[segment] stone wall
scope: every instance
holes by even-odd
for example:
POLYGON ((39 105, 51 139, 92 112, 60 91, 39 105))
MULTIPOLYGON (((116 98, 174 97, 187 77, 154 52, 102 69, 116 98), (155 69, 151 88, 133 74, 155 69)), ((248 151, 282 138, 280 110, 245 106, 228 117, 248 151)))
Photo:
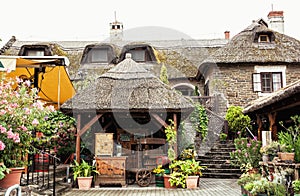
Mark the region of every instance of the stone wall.
MULTIPOLYGON (((234 64, 232 65, 218 65, 219 72, 218 73, 214 80, 219 80, 219 89, 221 85, 221 90, 224 94, 227 100, 229 105, 234 105, 243 107, 250 103, 253 100, 259 98, 258 93, 253 91, 252 80, 252 73, 254 73, 254 64, 246 64, 240 65, 234 64)), ((293 65, 289 64, 291 65, 287 65, 286 74, 286 83, 287 85, 300 79, 300 65, 293 65)))

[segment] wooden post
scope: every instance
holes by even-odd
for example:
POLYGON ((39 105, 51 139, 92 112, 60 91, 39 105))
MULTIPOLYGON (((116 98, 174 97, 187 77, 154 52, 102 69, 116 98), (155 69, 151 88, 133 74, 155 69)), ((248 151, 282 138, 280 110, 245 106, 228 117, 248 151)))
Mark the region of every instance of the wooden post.
POLYGON ((262 140, 261 135, 262 128, 263 126, 262 121, 259 115, 257 115, 257 119, 258 129, 258 140, 261 141, 262 140))
POLYGON ((77 119, 77 128, 76 143, 76 160, 79 164, 80 162, 80 139, 81 133, 80 135, 81 128, 80 130, 81 124, 81 118, 80 114, 78 114, 77 119))
POLYGON ((269 112, 268 117, 270 124, 269 130, 271 131, 272 135, 272 139, 275 140, 277 139, 277 130, 276 121, 276 117, 277 113, 275 111, 274 113, 270 113, 269 112))

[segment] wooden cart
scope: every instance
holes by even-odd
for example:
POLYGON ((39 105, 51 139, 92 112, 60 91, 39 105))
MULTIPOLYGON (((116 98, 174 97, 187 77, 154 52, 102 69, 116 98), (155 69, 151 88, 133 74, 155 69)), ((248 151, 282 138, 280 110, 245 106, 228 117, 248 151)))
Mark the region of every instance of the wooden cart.
POLYGON ((128 184, 132 184, 136 181, 138 185, 142 187, 149 186, 149 185, 153 179, 152 176, 152 171, 157 165, 156 161, 158 157, 166 156, 166 140, 161 138, 139 138, 141 139, 137 139, 137 141, 136 145, 137 149, 133 155, 128 158, 127 176, 127 180, 128 184))

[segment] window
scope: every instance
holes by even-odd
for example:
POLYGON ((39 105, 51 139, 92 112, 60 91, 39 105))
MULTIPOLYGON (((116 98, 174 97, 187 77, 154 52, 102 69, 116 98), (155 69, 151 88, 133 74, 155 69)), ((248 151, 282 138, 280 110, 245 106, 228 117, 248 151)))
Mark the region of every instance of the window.
POLYGON ((132 59, 137 62, 144 62, 146 61, 145 54, 146 56, 145 50, 131 50, 130 52, 132 55, 132 59))
POLYGON ((28 50, 27 48, 26 53, 26 55, 29 56, 45 56, 45 54, 44 50, 28 50))
POLYGON ((259 35, 259 42, 270 42, 269 39, 268 35, 259 35))
POLYGON ((278 90, 283 87, 282 77, 282 73, 280 72, 262 72, 260 73, 254 73, 253 76, 253 89, 255 92, 270 93, 278 90))
MULTIPOLYGON (((178 84, 172 87, 176 90, 182 93, 183 96, 195 96, 195 86, 192 85, 187 83, 182 83, 178 84)), ((199 90, 198 93, 200 94, 199 90)))
POLYGON ((95 50, 95 48, 91 50, 88 55, 89 55, 89 62, 92 63, 107 63, 108 61, 108 49, 104 48, 96 48, 95 50))

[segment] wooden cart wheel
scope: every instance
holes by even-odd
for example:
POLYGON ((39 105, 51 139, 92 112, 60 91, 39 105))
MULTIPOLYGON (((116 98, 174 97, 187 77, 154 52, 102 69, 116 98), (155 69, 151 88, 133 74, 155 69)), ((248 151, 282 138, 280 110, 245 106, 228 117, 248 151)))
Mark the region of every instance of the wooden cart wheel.
POLYGON ((146 170, 141 169, 137 171, 136 176, 136 181, 139 186, 144 187, 148 186, 150 184, 152 175, 151 171, 148 171, 146 170))
POLYGON ((136 179, 135 178, 135 174, 133 172, 129 171, 127 173, 127 184, 131 185, 135 183, 136 179))

